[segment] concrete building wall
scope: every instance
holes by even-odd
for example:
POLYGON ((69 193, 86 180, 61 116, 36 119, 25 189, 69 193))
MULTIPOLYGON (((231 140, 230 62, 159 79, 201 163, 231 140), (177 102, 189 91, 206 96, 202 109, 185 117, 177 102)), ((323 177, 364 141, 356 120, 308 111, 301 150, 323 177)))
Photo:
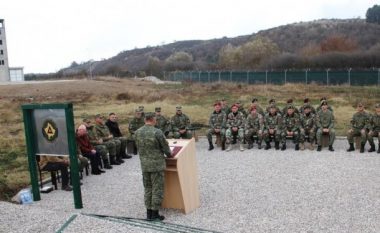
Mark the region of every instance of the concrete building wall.
POLYGON ((5 27, 4 20, 2 19, 0 19, 0 82, 5 81, 10 81, 9 67, 8 58, 7 46, 6 39, 5 27))

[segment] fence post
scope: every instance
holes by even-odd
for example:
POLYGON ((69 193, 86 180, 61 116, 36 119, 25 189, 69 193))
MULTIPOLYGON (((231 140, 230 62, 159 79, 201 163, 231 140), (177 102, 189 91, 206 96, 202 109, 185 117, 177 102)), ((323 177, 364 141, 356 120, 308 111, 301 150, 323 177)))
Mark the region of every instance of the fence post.
POLYGON ((267 73, 268 75, 268 70, 266 70, 266 84, 268 84, 268 76, 267 73))
POLYGON ((326 68, 327 76, 326 75, 327 82, 327 87, 329 84, 329 69, 330 71, 329 67, 327 70, 326 68))
POLYGON ((210 71, 208 71, 208 83, 210 83, 210 71))
POLYGON ((350 87, 351 85, 351 69, 353 68, 349 68, 348 71, 348 83, 350 87))
POLYGON ((308 69, 309 71, 308 67, 305 71, 305 76, 306 86, 308 83, 308 69))
POLYGON ((230 82, 232 82, 232 71, 230 71, 230 82))
POLYGON ((286 84, 287 80, 287 69, 284 70, 285 75, 284 84, 286 84))
POLYGON ((247 71, 247 84, 249 84, 249 71, 247 71))
POLYGON ((220 84, 221 82, 221 73, 222 72, 218 71, 218 78, 220 84))
POLYGON ((200 84, 200 77, 201 71, 199 71, 198 74, 198 81, 200 84))

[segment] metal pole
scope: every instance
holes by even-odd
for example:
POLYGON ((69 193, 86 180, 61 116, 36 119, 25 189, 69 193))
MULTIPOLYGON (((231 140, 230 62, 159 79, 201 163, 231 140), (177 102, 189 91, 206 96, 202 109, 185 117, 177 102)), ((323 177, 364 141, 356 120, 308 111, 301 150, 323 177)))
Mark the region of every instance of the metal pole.
POLYGON ((221 73, 222 72, 218 71, 218 78, 220 84, 221 82, 221 73))
POLYGON ((306 84, 308 84, 308 69, 305 70, 306 84))
POLYGON ((199 71, 198 76, 198 80, 200 84, 200 77, 201 71, 199 71))
POLYGON ((348 83, 350 87, 351 85, 351 77, 350 72, 351 74, 351 68, 349 68, 348 71, 348 83))
POLYGON ((208 83, 210 83, 210 71, 208 71, 208 83))
POLYGON ((247 71, 247 84, 249 84, 249 71, 247 71))
POLYGON ((268 74, 267 76, 268 71, 266 69, 266 84, 268 84, 268 74))
POLYGON ((287 70, 285 68, 284 74, 285 72, 285 77, 284 84, 286 84, 287 80, 287 70))
POLYGON ((230 82, 232 82, 232 71, 230 71, 230 82))
POLYGON ((326 70, 327 74, 327 78, 326 76, 327 80, 327 87, 329 84, 329 69, 326 70))

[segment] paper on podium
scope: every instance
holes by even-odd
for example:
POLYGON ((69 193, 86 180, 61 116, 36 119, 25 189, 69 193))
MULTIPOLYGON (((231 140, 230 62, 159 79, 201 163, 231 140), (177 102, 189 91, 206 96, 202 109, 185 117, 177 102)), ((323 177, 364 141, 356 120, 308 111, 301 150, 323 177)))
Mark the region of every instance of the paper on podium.
POLYGON ((171 154, 172 152, 172 157, 175 157, 182 148, 182 146, 170 146, 171 154))

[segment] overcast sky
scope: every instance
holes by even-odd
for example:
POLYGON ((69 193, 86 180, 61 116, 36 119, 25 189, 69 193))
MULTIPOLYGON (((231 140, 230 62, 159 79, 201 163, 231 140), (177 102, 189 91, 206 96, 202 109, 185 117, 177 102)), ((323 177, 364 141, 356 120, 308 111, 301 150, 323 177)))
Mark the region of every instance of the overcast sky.
POLYGON ((217 1, 203 0, 68 0, 61 1, 46 0, 2 0, 0 6, 0 18, 5 19, 5 23, 10 67, 23 66, 26 73, 38 73, 55 72, 64 67, 70 65, 72 61, 83 62, 91 59, 98 60, 111 57, 125 50, 165 44, 180 40, 209 39, 251 34, 258 31, 286 24, 325 18, 365 18, 365 14, 368 8, 380 3, 374 0, 244 0, 221 0, 217 1))

